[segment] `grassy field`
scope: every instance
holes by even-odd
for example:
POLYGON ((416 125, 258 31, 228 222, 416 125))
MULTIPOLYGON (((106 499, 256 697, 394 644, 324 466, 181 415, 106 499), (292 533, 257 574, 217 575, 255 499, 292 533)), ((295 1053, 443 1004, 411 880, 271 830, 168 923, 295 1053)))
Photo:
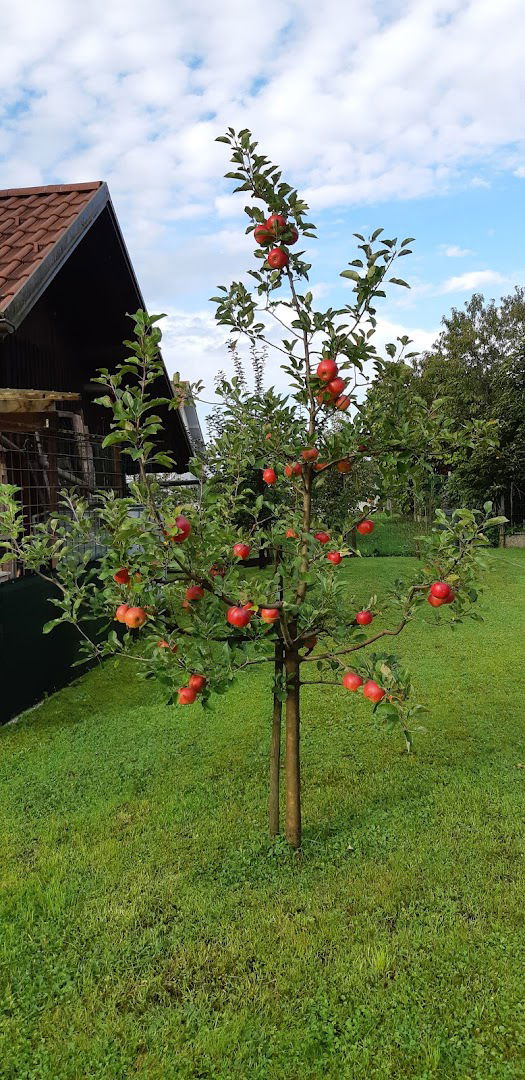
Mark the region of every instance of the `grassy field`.
MULTIPOLYGON (((268 701, 266 671, 252 673, 212 711, 165 708, 155 687, 130 680, 128 669, 109 662, 0 733, 0 951, 2 971, 0 1073, 2 1080, 104 1080, 195 1078, 222 1080, 449 1080, 507 1080, 525 1077, 525 758, 524 731, 525 551, 489 552, 483 624, 470 622, 453 632, 429 608, 398 642, 414 673, 419 699, 431 708, 412 758, 401 753, 402 741, 373 727, 368 706, 348 693, 312 687, 303 707, 305 849, 299 857, 265 838, 268 701)), ((350 564, 346 574, 363 576, 362 600, 377 585, 411 570, 412 560, 390 558, 350 564)))

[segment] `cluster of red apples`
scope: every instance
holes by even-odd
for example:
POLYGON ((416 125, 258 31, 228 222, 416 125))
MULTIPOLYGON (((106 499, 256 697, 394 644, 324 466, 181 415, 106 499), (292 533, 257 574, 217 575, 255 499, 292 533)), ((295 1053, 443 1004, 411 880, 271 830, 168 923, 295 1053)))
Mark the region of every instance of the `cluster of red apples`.
MULTIPOLYGON (((260 607, 249 602, 243 605, 232 605, 226 611, 226 621, 235 629, 244 629, 250 622, 255 612, 264 624, 271 626, 279 621, 279 609, 275 607, 260 607)), ((138 629, 144 625, 148 617, 148 611, 143 607, 121 603, 116 610, 114 619, 132 629, 138 629)), ((372 680, 365 681, 358 675, 348 671, 343 678, 343 684, 347 689, 356 690, 363 685, 363 695, 376 704, 386 693, 372 680)), ((206 677, 195 673, 190 676, 188 684, 179 689, 178 700, 181 705, 193 704, 206 684, 206 677)), ((191 533, 191 523, 182 515, 177 515, 174 524, 164 531, 166 538, 173 542, 183 543, 191 533)), ((192 604, 204 598, 205 592, 201 585, 193 584, 187 587, 182 605, 187 610, 191 609, 192 604)), ((438 582, 431 586, 429 598, 434 597, 439 603, 452 602, 446 597, 454 595, 445 582, 438 582)), ((112 576, 117 584, 128 586, 134 581, 140 582, 142 576, 138 572, 131 574, 128 568, 122 567, 112 576)), ((242 561, 248 559, 251 549, 248 543, 241 541, 232 546, 232 555, 242 561)), ((362 626, 370 625, 374 616, 370 610, 364 608, 355 615, 355 624, 362 626)), ((375 524, 367 518, 357 524, 357 530, 364 535, 371 533, 375 524)), ((330 533, 320 530, 314 533, 314 537, 322 546, 330 541, 330 533)), ((159 648, 168 649, 173 653, 177 652, 177 645, 162 639, 156 643, 159 648)), ((225 568, 215 563, 210 569, 210 577, 224 576, 225 568)), ((334 565, 338 565, 343 557, 340 552, 329 552, 326 557, 334 565)), ((286 538, 300 538, 294 530, 290 528, 286 530, 286 538)), ((313 649, 318 640, 314 636, 306 644, 307 649, 313 649)), ((313 460, 311 449, 306 460, 313 460)))
POLYGON ((316 400, 321 405, 332 405, 337 409, 341 411, 346 411, 349 407, 351 403, 351 398, 343 393, 346 387, 346 382, 343 378, 339 376, 339 369, 334 359, 325 356, 320 362, 316 370, 316 376, 321 385, 316 395, 316 400))
POLYGON ((276 241, 289 246, 295 244, 300 236, 295 226, 289 225, 283 215, 274 213, 263 223, 256 225, 253 236, 256 242, 263 248, 272 246, 267 254, 267 264, 273 270, 281 270, 286 268, 289 262, 289 255, 283 246, 276 246, 276 241))
POLYGON ((449 585, 443 581, 437 581, 431 585, 428 596, 428 603, 437 608, 443 604, 450 604, 454 602, 455 598, 455 594, 449 585))
MULTIPOLYGON (((362 687, 363 695, 375 704, 381 701, 387 692, 374 681, 370 679, 366 681, 356 673, 349 671, 344 674, 342 681, 343 686, 350 691, 356 691, 362 687)), ((428 596, 428 602, 435 607, 452 603, 455 599, 455 593, 445 581, 437 581, 431 585, 428 596)), ((370 611, 363 611, 358 613, 355 620, 359 625, 368 625, 372 620, 373 616, 370 611)))

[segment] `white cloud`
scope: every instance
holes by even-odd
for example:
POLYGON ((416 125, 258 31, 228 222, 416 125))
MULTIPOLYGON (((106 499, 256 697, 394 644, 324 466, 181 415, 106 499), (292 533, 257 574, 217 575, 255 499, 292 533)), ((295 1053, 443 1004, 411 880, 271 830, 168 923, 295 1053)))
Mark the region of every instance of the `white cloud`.
POLYGON ((524 166, 520 166, 514 171, 514 175, 520 178, 525 178, 525 164, 524 166))
MULTIPOLYGON (((228 124, 252 127, 265 146, 308 192, 316 207, 416 196, 446 189, 464 175, 467 182, 473 162, 500 165, 505 148, 523 145, 522 108, 525 86, 522 46, 525 11, 521 0, 413 0, 390 4, 387 10, 355 0, 329 0, 321 7, 313 0, 245 0, 213 5, 206 0, 152 0, 146 5, 139 0, 87 0, 77 5, 64 0, 28 0, 24 7, 5 4, 0 12, 0 37, 4 46, 0 82, 0 101, 7 111, 2 128, 0 182, 8 185, 33 180, 108 179, 118 205, 131 215, 145 210, 156 224, 182 207, 215 205, 226 214, 230 196, 217 188, 226 160, 225 149, 213 140, 228 124)), ((476 174, 470 183, 485 186, 489 182, 476 174)))
MULTIPOLYGON (((214 5, 207 0, 83 0, 26 0, 25 5, 0 4, 0 186, 106 179, 148 304, 171 312, 164 346, 168 364, 191 375, 201 370, 209 387, 226 358, 223 333, 204 304, 219 283, 244 275, 250 246, 240 214, 247 198, 221 179, 228 166, 227 148, 213 140, 229 126, 252 128, 264 152, 281 164, 291 182, 305 190, 316 210, 335 206, 337 217, 351 205, 445 193, 455 186, 486 186, 495 169, 525 176, 525 141, 523 127, 525 6, 518 0, 325 0, 323 6, 312 0, 229 0, 214 5)), ((497 272, 485 270, 450 278, 442 287, 421 284, 399 302, 504 282, 497 272)), ((338 240, 331 235, 319 243, 317 297, 331 289, 327 255, 338 240)), ((448 244, 449 258, 467 253, 448 244)), ((428 332, 406 330, 421 341, 428 332)))
POLYGON ((470 186, 474 188, 481 188, 488 189, 492 186, 490 182, 484 178, 478 176, 474 176, 470 181, 470 186))
POLYGON ((448 245, 444 244, 439 246, 439 252, 447 257, 464 257, 474 254, 470 249, 462 248, 457 245, 448 245))
POLYGON ((391 342, 396 343, 398 337, 408 336, 411 341, 411 346, 406 348, 408 352, 423 352, 430 349, 438 336, 438 330, 428 330, 417 327, 409 327, 389 320, 379 318, 377 326, 377 332, 374 341, 377 350, 380 354, 384 349, 385 344, 391 342))
POLYGON ((498 272, 493 270, 479 270, 477 271, 470 271, 463 274, 449 278, 439 289, 440 293, 445 294, 457 292, 471 292, 482 287, 493 284, 498 285, 504 285, 508 280, 505 276, 498 272))

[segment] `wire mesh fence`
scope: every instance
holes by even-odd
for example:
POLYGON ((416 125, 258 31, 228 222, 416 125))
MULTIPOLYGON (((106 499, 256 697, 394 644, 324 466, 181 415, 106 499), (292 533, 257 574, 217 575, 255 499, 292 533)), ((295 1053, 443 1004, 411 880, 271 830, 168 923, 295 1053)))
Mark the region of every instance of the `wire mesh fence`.
MULTIPOLYGON (((97 491, 114 490, 120 494, 125 494, 126 480, 119 451, 114 447, 103 447, 103 436, 97 436, 62 426, 59 430, 48 428, 30 431, 0 431, 0 482, 16 485, 19 490, 18 497, 25 527, 28 532, 38 523, 43 521, 58 508, 60 490, 74 490, 85 496, 89 504, 97 491)), ((11 563, 0 565, 0 582, 24 575, 22 565, 11 563)))

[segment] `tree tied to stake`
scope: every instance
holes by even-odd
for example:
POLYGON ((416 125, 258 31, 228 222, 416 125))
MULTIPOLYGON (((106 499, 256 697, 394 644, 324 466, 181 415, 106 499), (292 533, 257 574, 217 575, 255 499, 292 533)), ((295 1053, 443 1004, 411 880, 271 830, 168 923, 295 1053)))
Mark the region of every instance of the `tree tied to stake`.
MULTIPOLYGON (((486 545, 485 529, 498 522, 487 503, 483 511, 457 510, 449 518, 440 511, 423 563, 411 582, 398 582, 389 597, 366 596, 360 586, 357 537, 376 528, 376 514, 397 484, 419 479, 459 447, 490 446, 493 431, 483 423, 451 423, 443 404, 399 394, 394 421, 381 407, 380 385, 386 365, 375 353, 376 305, 388 286, 405 287, 407 282, 393 274, 394 264, 410 253, 410 240, 385 239, 379 228, 368 239, 356 233, 358 255, 340 275, 350 284, 351 299, 343 308, 318 310, 307 284, 310 266, 297 246, 316 235, 305 203, 263 154, 247 130, 220 137, 230 147, 233 171, 228 173, 255 202, 246 206, 249 236, 256 243, 251 292, 242 281, 219 287, 214 300, 219 324, 229 328, 234 344, 243 338, 279 351, 292 389, 287 397, 271 389, 250 394, 243 379, 222 380, 217 390, 224 409, 215 439, 191 467, 198 481, 195 491, 162 487, 155 470, 176 470, 170 456, 156 449, 161 406, 175 407, 185 392, 198 397, 202 386, 176 383, 174 400, 151 396, 161 370, 159 317, 137 311, 127 360, 112 372, 101 370, 101 405, 112 411, 112 428, 103 445, 119 445, 135 471, 128 499, 100 492, 94 501, 71 493, 62 495, 59 512, 28 530, 16 487, 3 485, 0 524, 5 559, 14 559, 53 582, 58 615, 45 626, 45 633, 61 622, 74 623, 82 637, 80 660, 117 655, 136 665, 141 676, 161 683, 169 703, 213 705, 213 695, 227 693, 234 679, 254 664, 273 665, 269 803, 271 835, 280 829, 281 715, 285 706, 285 834, 295 848, 301 844, 300 702, 304 687, 331 686, 335 692, 362 694, 377 722, 402 731, 408 751, 422 706, 412 701, 410 676, 391 652, 378 647, 401 633, 425 603, 441 608, 452 625, 472 616, 479 551, 486 545), (347 515, 328 518, 327 485, 336 474, 355 486, 360 476, 368 488, 347 515), (360 402, 358 395, 366 363, 375 364, 375 392, 360 402), (247 569, 247 560, 263 551, 269 566, 262 572, 247 569), (101 639, 90 629, 102 619, 108 629, 101 639), (268 331, 276 325, 286 332, 279 345, 268 331)), ((403 362, 408 338, 386 347, 390 363, 403 362)))

